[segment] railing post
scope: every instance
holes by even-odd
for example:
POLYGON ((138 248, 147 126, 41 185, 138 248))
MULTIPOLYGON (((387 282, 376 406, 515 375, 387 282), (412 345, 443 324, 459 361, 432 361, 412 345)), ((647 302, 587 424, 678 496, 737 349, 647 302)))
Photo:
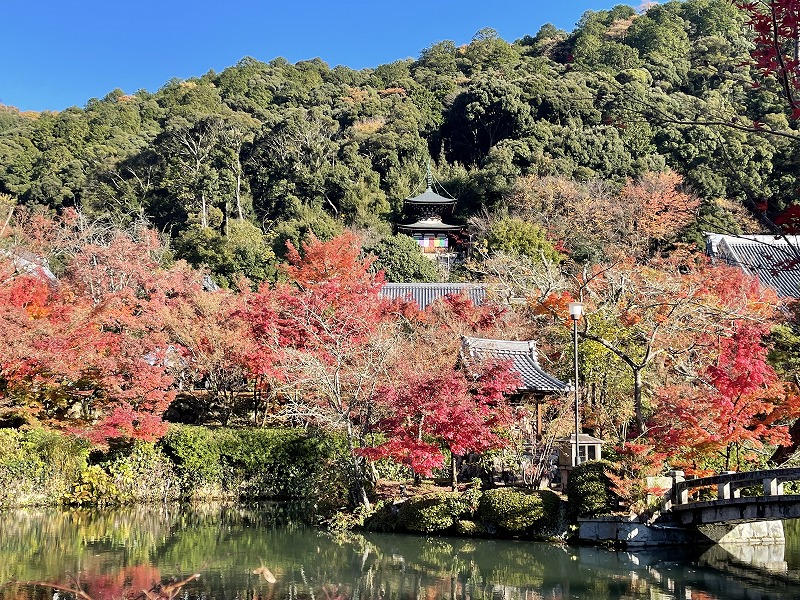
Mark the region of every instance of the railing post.
POLYGON ((673 503, 679 505, 688 503, 688 489, 685 488, 678 490, 678 484, 685 481, 684 472, 676 470, 674 471, 670 471, 669 474, 672 478, 673 483, 671 496, 670 500, 666 503, 667 505, 665 510, 669 510, 672 506, 673 503))
MULTIPOLYGON (((725 499, 725 500, 740 496, 740 491, 734 488, 732 493, 732 485, 730 481, 725 481, 718 483, 718 499, 721 500, 725 499)), ((734 471, 724 471, 719 474, 722 476, 727 475, 731 475, 737 473, 734 471)))
POLYGON ((780 482, 777 477, 773 477, 769 478, 765 478, 763 482, 764 496, 778 496, 783 495, 783 482, 780 482))

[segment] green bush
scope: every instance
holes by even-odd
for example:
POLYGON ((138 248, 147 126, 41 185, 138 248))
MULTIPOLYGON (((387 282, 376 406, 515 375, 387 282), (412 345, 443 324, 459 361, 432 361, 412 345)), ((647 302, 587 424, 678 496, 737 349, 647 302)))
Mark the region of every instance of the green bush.
POLYGON ((464 517, 473 518, 476 514, 479 508, 483 492, 481 488, 482 483, 479 478, 473 478, 465 491, 458 496, 453 497, 453 513, 454 517, 464 517))
POLYGON ((102 465, 110 475, 119 493, 120 500, 146 502, 173 500, 177 499, 180 493, 180 481, 175 466, 158 446, 150 442, 137 441, 122 450, 112 453, 102 465))
POLYGON ((568 498, 568 516, 571 521, 576 521, 578 517, 591 517, 612 513, 616 504, 616 498, 611 489, 611 483, 606 474, 607 470, 613 468, 609 461, 587 461, 575 467, 570 474, 566 490, 568 498))
POLYGON ((92 465, 83 470, 73 488, 63 499, 65 504, 80 506, 84 505, 99 506, 105 506, 117 504, 122 500, 121 496, 111 476, 98 465, 92 465))
POLYGON ((456 523, 456 530, 459 534, 467 536, 483 536, 488 534, 488 531, 485 525, 471 520, 458 520, 456 523))
POLYGON ((341 437, 295 429, 212 429, 196 426, 174 425, 158 444, 138 442, 117 445, 107 451, 93 450, 90 457, 90 445, 86 440, 43 429, 24 431, 0 428, 0 507, 65 503, 92 504, 218 497, 241 499, 288 497, 312 500, 315 512, 323 518, 348 505, 353 481, 350 455, 341 437))
POLYGON ((13 429, 0 429, 0 506, 16 506, 54 504, 59 503, 77 479, 79 474, 86 466, 89 444, 83 440, 56 432, 40 429, 21 431, 13 429))
POLYGON ((478 513, 483 521, 505 531, 517 533, 552 526, 557 522, 559 506, 558 498, 554 493, 547 491, 537 491, 531 492, 517 488, 497 488, 484 492, 481 498, 478 513))
POLYGON ((235 429, 218 431, 220 459, 225 467, 225 488, 238 490, 249 497, 307 497, 313 494, 313 485, 316 473, 322 466, 331 450, 328 440, 321 436, 310 435, 306 430, 292 429, 235 429))
POLYGON ((350 468, 346 449, 338 438, 301 429, 210 429, 196 426, 174 425, 160 443, 165 455, 173 462, 180 481, 183 496, 189 497, 216 494, 238 498, 300 498, 316 500, 320 513, 330 514, 348 504, 348 490, 350 468))
POLYGON ((459 495, 455 493, 438 493, 409 499, 400 506, 398 514, 398 524, 406 530, 423 533, 431 533, 445 530, 454 525, 456 515, 460 510, 459 495))
POLYGON ((212 430, 203 427, 182 425, 171 427, 160 443, 161 448, 174 465, 181 483, 182 493, 185 497, 195 495, 202 489, 221 488, 222 478, 222 467, 218 442, 212 430))

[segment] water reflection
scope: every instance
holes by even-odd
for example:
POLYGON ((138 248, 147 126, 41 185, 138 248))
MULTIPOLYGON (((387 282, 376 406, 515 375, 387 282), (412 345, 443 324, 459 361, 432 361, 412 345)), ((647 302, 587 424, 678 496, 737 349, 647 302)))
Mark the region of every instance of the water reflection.
MULTIPOLYGON (((203 575, 179 589, 182 600, 423 600, 524 600, 582 598, 602 600, 653 599, 779 599, 800 597, 798 566, 792 546, 758 554, 737 548, 688 549, 631 553, 520 542, 380 535, 353 535, 334 537, 303 527, 283 505, 268 505, 251 508, 208 505, 189 507, 141 507, 120 511, 24 511, 0 514, 0 582, 48 582, 83 590, 93 600, 131 598, 172 576, 178 580, 196 572, 203 575)), ((1 600, 52 600, 55 589, 44 585, 14 584, 0 589, 1 600)))

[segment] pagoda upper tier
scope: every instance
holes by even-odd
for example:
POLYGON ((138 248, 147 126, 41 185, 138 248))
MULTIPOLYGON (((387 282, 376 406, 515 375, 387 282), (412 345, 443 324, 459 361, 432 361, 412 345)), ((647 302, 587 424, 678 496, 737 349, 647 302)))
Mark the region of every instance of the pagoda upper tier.
POLYGON ((448 234, 459 233, 463 228, 458 225, 454 225, 444 222, 444 217, 451 214, 456 203, 455 199, 445 197, 435 192, 429 182, 428 187, 420 195, 404 200, 404 206, 407 212, 415 214, 418 219, 413 223, 398 225, 398 231, 414 237, 423 250, 429 252, 446 249, 450 246, 448 234))

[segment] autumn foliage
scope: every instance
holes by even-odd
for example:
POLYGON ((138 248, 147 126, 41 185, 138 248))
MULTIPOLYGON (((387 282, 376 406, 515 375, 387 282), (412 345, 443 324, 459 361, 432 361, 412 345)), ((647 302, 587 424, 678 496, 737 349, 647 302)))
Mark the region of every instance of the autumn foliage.
POLYGON ((766 363, 766 349, 763 343, 765 328, 744 324, 730 337, 720 339, 717 346, 718 358, 704 370, 701 386, 674 386, 660 389, 653 436, 662 450, 681 453, 674 457, 675 463, 682 459, 687 467, 695 468, 707 457, 716 455, 723 469, 740 468, 751 459, 750 452, 762 448, 765 444, 782 445, 789 443, 788 430, 785 423, 795 419, 800 415, 800 407, 797 391, 787 384, 779 381, 773 369, 766 363))
POLYGON ((796 119, 800 118, 800 99, 797 94, 800 89, 800 58, 797 54, 797 41, 800 37, 800 3, 796 0, 772 0, 768 1, 738 2, 737 6, 748 15, 748 24, 754 32, 755 48, 752 53, 756 68, 766 77, 774 77, 779 83, 791 110, 791 118, 796 119))
POLYGON ((389 415, 376 425, 376 429, 387 436, 387 441, 374 448, 363 449, 362 453, 372 459, 388 458, 408 466, 419 475, 430 476, 434 470, 444 467, 445 457, 442 451, 446 449, 455 455, 462 456, 470 452, 482 452, 507 446, 507 438, 502 434, 512 424, 514 413, 506 398, 518 388, 518 377, 505 362, 487 362, 479 364, 468 364, 462 369, 453 368, 443 373, 431 373, 410 377, 393 387, 382 387, 377 390, 376 401, 389 415))
MULTIPOLYGON (((546 322, 543 345, 566 346, 567 303, 580 298, 586 311, 580 325, 582 377, 600 400, 584 401, 583 423, 590 427, 619 427, 621 442, 618 494, 633 498, 643 493, 638 478, 656 469, 655 458, 668 453, 673 463, 701 469, 715 462, 726 467, 744 467, 762 446, 789 443, 789 426, 800 414, 795 388, 780 380, 767 363, 766 335, 775 316, 776 295, 737 268, 715 265, 681 248, 640 261, 632 256, 610 264, 590 265, 567 280, 557 269, 545 270, 519 293, 528 302, 513 309, 490 300, 477 307, 464 295, 445 296, 423 311, 407 301, 390 302, 381 296, 383 279, 353 233, 323 241, 311 236, 297 248, 290 244, 278 281, 262 283, 255 291, 244 280, 237 291, 204 289, 202 274, 182 263, 169 263, 158 236, 148 229, 106 230, 83 222, 79 215, 67 213, 62 221, 38 217, 13 230, 15 236, 58 259, 59 273, 54 280, 36 260, 19 261, 24 250, 13 248, 0 257, 0 417, 10 422, 39 423, 77 433, 103 446, 119 440, 156 439, 167 430, 162 416, 176 397, 192 398, 208 420, 226 424, 246 411, 251 422, 321 427, 340 431, 346 441, 357 500, 368 506, 369 461, 389 459, 406 466, 419 476, 428 476, 445 467, 446 458, 508 447, 525 409, 507 402, 520 383, 508 363, 474 361, 462 351, 462 335, 524 340, 532 323, 546 322), (642 436, 632 444, 625 432, 642 436)), ((669 231, 683 226, 695 205, 674 175, 628 182, 624 192, 632 205, 656 204, 636 224, 650 245, 667 240, 669 231), (682 214, 657 215, 658 205, 683 206, 682 214)), ((520 282, 524 266, 516 265, 513 274, 520 282)))

